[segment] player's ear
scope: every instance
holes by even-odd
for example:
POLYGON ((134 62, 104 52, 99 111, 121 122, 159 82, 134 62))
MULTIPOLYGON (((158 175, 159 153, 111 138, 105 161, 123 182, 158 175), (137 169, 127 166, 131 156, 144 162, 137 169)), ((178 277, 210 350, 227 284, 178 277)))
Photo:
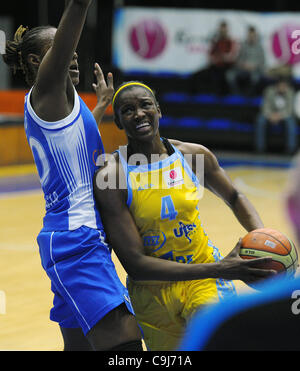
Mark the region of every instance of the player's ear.
POLYGON ((30 64, 36 66, 34 67, 38 67, 39 66, 41 62, 40 58, 37 54, 31 53, 27 56, 27 62, 30 64))
POLYGON ((157 110, 159 114, 159 118, 163 117, 162 116, 161 110, 159 105, 160 104, 156 103, 157 110))

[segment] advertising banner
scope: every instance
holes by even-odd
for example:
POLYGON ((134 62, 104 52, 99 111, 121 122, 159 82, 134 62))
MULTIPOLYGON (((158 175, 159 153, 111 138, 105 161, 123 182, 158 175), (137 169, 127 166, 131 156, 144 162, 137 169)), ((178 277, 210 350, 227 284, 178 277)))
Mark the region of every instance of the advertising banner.
POLYGON ((227 21, 230 36, 239 43, 245 40, 248 27, 253 25, 258 33, 265 52, 266 67, 271 68, 284 65, 291 65, 295 77, 300 77, 300 13, 260 13, 247 11, 159 8, 126 7, 116 10, 114 21, 113 44, 113 61, 116 66, 125 72, 136 71, 134 72, 189 74, 206 67, 208 60, 207 56, 211 40, 221 21, 227 21))

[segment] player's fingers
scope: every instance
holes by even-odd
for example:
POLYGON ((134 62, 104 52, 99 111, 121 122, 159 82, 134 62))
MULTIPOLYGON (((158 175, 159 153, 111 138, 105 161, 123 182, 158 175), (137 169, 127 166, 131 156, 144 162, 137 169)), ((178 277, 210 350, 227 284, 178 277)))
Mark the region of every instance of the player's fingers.
POLYGON ((92 86, 95 92, 97 90, 97 86, 94 82, 92 85, 92 86))
POLYGON ((242 238, 239 238, 239 240, 236 245, 235 248, 236 251, 239 251, 242 244, 242 238))
POLYGON ((232 250, 228 256, 229 257, 235 257, 239 255, 240 250, 242 242, 242 238, 240 238, 233 250, 232 250))
POLYGON ((97 78, 101 79, 105 79, 104 78, 103 72, 99 64, 97 63, 96 62, 94 66, 95 68, 95 73, 97 77, 97 78))
POLYGON ((251 275, 253 280, 257 279, 258 277, 261 278, 265 278, 275 276, 278 272, 274 270, 260 269, 252 269, 251 271, 251 275))
POLYGON ((271 256, 267 256, 265 257, 257 258, 246 260, 245 261, 246 264, 250 267, 257 267, 261 266, 261 267, 272 262, 272 258, 271 256))
POLYGON ((110 71, 107 76, 107 87, 113 89, 114 89, 114 86, 113 75, 110 71))
POLYGON ((256 274, 260 275, 262 277, 273 276, 278 274, 279 273, 275 270, 271 269, 259 269, 255 270, 256 274))

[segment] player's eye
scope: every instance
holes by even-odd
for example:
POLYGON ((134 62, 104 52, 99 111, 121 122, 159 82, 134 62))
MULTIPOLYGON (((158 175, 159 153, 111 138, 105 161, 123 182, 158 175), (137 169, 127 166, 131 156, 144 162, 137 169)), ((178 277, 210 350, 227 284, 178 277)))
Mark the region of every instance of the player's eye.
POLYGON ((121 109, 121 114, 126 115, 126 114, 130 114, 133 110, 134 109, 130 106, 127 106, 121 109))
POLYGON ((148 107, 152 106, 152 102, 150 101, 146 101, 142 103, 144 104, 142 105, 144 108, 148 108, 148 107))

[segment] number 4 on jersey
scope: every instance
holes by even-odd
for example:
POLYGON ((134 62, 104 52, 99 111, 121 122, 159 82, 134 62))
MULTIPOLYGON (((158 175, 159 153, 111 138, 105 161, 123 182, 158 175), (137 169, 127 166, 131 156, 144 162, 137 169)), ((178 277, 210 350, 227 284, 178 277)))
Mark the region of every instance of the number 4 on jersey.
POLYGON ((171 196, 170 195, 162 198, 161 209, 161 219, 164 219, 175 220, 178 213, 175 209, 171 196))

